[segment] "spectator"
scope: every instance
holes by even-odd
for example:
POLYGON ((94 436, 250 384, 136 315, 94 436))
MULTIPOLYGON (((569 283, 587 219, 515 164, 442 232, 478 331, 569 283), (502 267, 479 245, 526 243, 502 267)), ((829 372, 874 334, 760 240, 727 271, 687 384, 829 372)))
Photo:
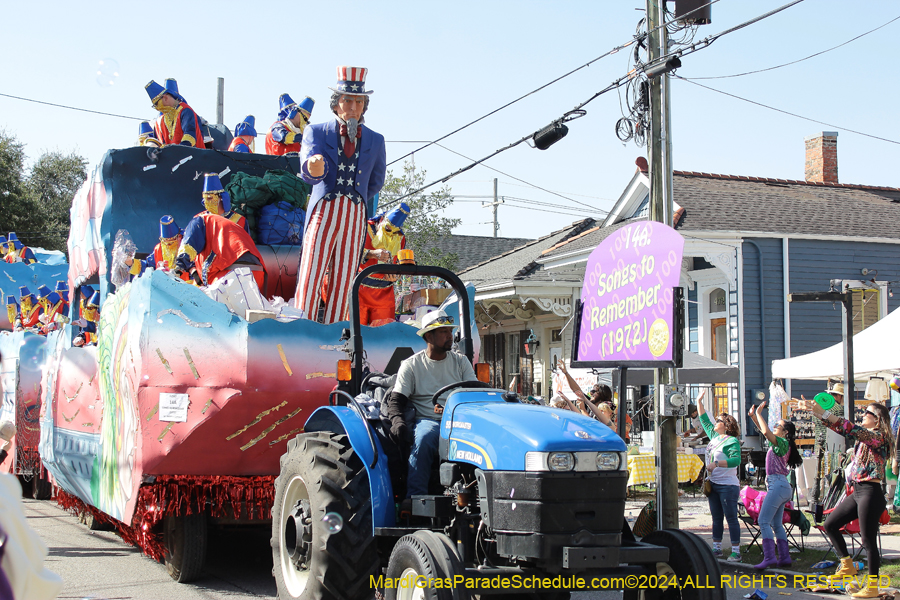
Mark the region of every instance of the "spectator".
POLYGON ((824 409, 815 402, 801 396, 800 409, 811 411, 825 423, 829 429, 856 443, 847 481, 853 486, 853 493, 845 497, 825 520, 824 530, 840 558, 841 564, 833 578, 851 578, 858 574, 840 530, 845 525, 858 518, 861 536, 868 558, 868 577, 866 587, 850 595, 855 598, 877 598, 880 594, 878 583, 881 559, 877 539, 880 518, 887 505, 881 486, 885 478, 886 465, 892 462, 896 454, 888 410, 883 404, 873 403, 866 407, 861 427, 824 409))
POLYGON ((706 452, 706 466, 712 491, 708 496, 708 502, 713 523, 712 528, 713 552, 718 556, 722 555, 722 540, 724 532, 723 519, 728 522, 732 550, 727 559, 730 562, 740 562, 740 526, 737 513, 737 506, 740 484, 737 473, 741 458, 739 437, 740 431, 736 419, 730 415, 723 413, 716 418, 715 424, 712 423, 703 406, 704 389, 698 398, 697 403, 700 423, 710 440, 706 452))
POLYGON ((766 404, 765 400, 758 406, 751 406, 748 415, 769 443, 769 447, 766 457, 766 480, 767 494, 764 500, 757 520, 761 531, 764 559, 754 567, 761 570, 772 566, 786 567, 791 565, 787 536, 782 523, 785 505, 791 498, 793 490, 787 479, 790 469, 802 466, 802 458, 795 443, 796 428, 794 424, 788 421, 780 420, 776 425, 774 430, 770 430, 761 412, 766 404))

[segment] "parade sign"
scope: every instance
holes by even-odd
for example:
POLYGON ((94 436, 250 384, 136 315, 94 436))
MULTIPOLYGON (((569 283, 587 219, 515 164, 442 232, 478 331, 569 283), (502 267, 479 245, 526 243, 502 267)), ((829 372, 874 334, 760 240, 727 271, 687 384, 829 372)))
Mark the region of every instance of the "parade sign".
POLYGON ((676 337, 683 334, 674 327, 673 289, 679 285, 684 238, 673 229, 662 223, 649 221, 631 224, 613 233, 592 252, 587 263, 580 305, 580 324, 574 351, 576 363, 607 363, 599 366, 649 366, 648 363, 674 367, 676 337))

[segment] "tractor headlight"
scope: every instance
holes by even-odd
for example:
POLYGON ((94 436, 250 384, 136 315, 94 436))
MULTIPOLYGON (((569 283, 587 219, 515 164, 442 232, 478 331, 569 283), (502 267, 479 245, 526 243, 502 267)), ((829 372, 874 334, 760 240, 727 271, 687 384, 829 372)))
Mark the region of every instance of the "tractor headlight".
POLYGON ((609 471, 618 470, 620 466, 621 457, 619 452, 599 452, 596 457, 596 465, 598 470, 603 471, 609 471))
POLYGON ((575 458, 573 454, 568 452, 551 452, 548 457, 548 466, 551 471, 570 471, 574 469, 575 465, 575 458))

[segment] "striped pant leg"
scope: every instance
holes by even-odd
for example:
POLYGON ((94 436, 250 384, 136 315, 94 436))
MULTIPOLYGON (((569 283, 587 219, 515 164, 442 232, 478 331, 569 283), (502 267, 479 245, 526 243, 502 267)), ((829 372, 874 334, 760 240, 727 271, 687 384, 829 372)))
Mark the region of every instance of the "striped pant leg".
POLYGON ((313 210, 305 235, 294 300, 295 306, 303 310, 308 319, 316 320, 325 272, 330 271, 325 320, 326 324, 343 319, 346 312, 349 286, 357 269, 363 242, 365 218, 365 207, 342 197, 331 201, 320 201, 313 210))
POLYGON ((304 236, 300 263, 297 274, 297 285, 294 298, 295 307, 304 311, 307 319, 316 320, 318 313, 318 304, 326 270, 330 261, 335 241, 333 233, 337 201, 320 201, 314 208, 310 216, 304 236))
POLYGON ((324 320, 326 324, 348 319, 349 299, 353 280, 358 271, 365 235, 366 211, 363 202, 357 203, 342 198, 343 209, 342 230, 335 246, 330 269, 330 280, 324 320))

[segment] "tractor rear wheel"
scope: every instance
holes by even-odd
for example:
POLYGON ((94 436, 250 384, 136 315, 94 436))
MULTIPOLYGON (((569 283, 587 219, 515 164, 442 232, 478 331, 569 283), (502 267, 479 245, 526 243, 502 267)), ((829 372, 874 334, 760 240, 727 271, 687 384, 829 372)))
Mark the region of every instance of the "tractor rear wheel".
POLYGON ((272 514, 272 532, 273 570, 279 599, 284 600, 311 599, 360 600, 372 597, 369 577, 376 574, 379 567, 376 542, 373 535, 372 504, 368 474, 363 464, 352 448, 346 435, 339 435, 328 432, 302 433, 289 442, 287 451, 281 458, 281 472, 275 482, 275 499, 272 514))

